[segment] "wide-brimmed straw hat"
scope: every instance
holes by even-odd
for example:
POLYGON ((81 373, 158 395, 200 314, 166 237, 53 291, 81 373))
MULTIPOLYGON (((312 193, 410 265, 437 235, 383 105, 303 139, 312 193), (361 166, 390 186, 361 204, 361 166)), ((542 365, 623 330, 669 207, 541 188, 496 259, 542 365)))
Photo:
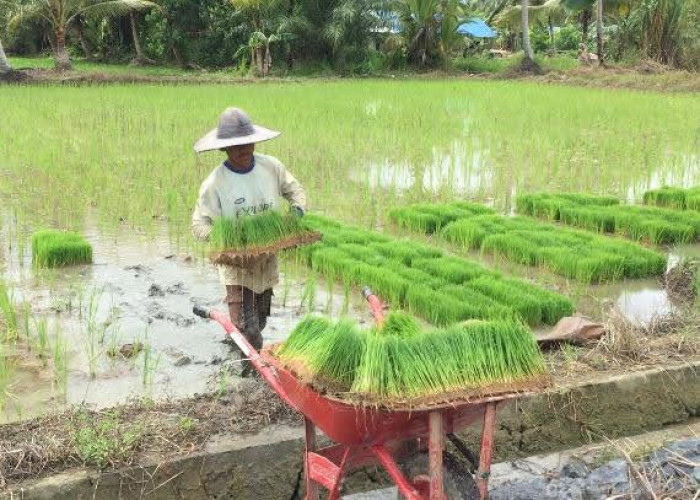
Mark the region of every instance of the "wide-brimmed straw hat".
POLYGON ((199 153, 204 151, 219 150, 223 148, 240 145, 262 142, 275 138, 281 133, 253 124, 249 116, 242 109, 232 107, 227 109, 220 115, 218 127, 209 132, 195 143, 194 150, 199 153))

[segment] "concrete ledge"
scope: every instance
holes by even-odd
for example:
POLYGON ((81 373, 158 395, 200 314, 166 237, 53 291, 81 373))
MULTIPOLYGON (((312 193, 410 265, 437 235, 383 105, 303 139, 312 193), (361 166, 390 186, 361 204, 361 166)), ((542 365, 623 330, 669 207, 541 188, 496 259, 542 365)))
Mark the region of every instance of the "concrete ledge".
MULTIPOLYGON (((151 499, 214 499, 223 498, 273 500, 297 498, 301 488, 302 429, 272 426, 256 436, 221 436, 204 451, 178 457, 163 463, 152 462, 121 470, 101 473, 93 470, 77 470, 14 487, 2 496, 8 499, 126 499, 147 497, 151 499)), ((599 440, 604 436, 612 438, 633 435, 683 422, 700 415, 700 360, 680 366, 663 367, 576 384, 546 393, 521 398, 499 412, 494 460, 500 461, 579 446, 599 440)), ((382 481, 382 474, 358 472, 347 482, 347 491, 360 491, 382 481)), ((463 432, 463 438, 476 447, 480 430, 475 428, 463 432)))

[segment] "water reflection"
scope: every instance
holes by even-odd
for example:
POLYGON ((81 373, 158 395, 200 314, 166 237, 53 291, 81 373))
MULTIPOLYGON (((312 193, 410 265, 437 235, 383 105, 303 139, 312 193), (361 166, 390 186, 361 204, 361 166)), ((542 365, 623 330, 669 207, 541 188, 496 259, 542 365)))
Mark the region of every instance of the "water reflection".
POLYGON ((433 147, 431 161, 425 165, 408 161, 397 162, 387 159, 380 162, 371 162, 363 168, 351 171, 350 176, 352 181, 365 184, 373 190, 379 189, 391 189, 399 191, 418 189, 434 193, 445 189, 455 194, 465 194, 488 191, 492 186, 494 177, 494 167, 490 161, 488 149, 480 147, 476 140, 470 148, 466 143, 457 140, 452 143, 450 151, 446 153, 433 147))
POLYGON ((675 307, 670 300, 666 291, 657 289, 646 289, 635 291, 623 291, 616 302, 618 308, 628 320, 639 325, 647 325, 655 319, 669 315, 676 311, 675 307))

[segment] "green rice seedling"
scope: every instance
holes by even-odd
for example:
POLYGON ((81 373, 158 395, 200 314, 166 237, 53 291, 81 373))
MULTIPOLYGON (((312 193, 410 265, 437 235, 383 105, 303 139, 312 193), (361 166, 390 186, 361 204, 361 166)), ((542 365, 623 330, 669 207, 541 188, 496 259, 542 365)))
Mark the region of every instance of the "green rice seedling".
POLYGON ((465 248, 479 248, 483 240, 488 234, 487 230, 482 227, 479 223, 467 219, 453 222, 449 224, 442 230, 440 234, 443 238, 452 243, 458 244, 465 248))
POLYGON ((394 241, 383 243, 376 243, 369 245, 373 249, 386 257, 410 266, 415 259, 421 259, 441 257, 442 253, 439 249, 425 245, 421 245, 408 240, 394 240, 394 241))
POLYGON ((462 319, 483 319, 487 318, 502 319, 515 316, 513 310, 475 289, 460 285, 447 285, 439 290, 444 294, 465 304, 472 310, 482 311, 484 314, 472 314, 468 317, 462 319))
POLYGON ((403 207, 390 210, 388 215, 393 222, 400 227, 413 230, 417 230, 429 234, 435 233, 444 223, 438 215, 420 212, 411 208, 403 207))
POLYGON ((687 193, 686 189, 665 186, 658 189, 648 191, 643 194, 643 203, 646 205, 651 205, 682 210, 686 208, 686 199, 687 193))
POLYGON ((149 337, 149 331, 147 328, 144 335, 142 355, 141 372, 142 385, 147 388, 152 389, 153 384, 156 373, 161 360, 161 354, 155 355, 149 337))
POLYGON ((92 247, 82 236, 76 233, 56 231, 54 230, 42 230, 33 234, 32 239, 32 252, 34 265, 38 267, 51 268, 80 264, 87 264, 92 263, 92 247))
POLYGON ((49 345, 49 341, 48 326, 46 318, 35 320, 35 329, 36 333, 35 346, 38 356, 41 361, 43 366, 47 366, 49 345))
POLYGON ((210 236, 211 247, 216 250, 223 250, 242 249, 267 246, 275 243, 285 238, 302 234, 304 229, 299 217, 289 214, 283 215, 276 211, 270 210, 258 215, 234 218, 224 217, 217 218, 214 222, 210 236))
POLYGON ((620 201, 617 197, 611 196, 592 195, 583 193, 558 193, 552 196, 580 205, 607 206, 619 205, 620 201))
MULTIPOLYGON (((656 264, 646 267, 637 264, 649 258, 648 250, 640 246, 632 247, 625 242, 543 223, 527 217, 505 217, 492 214, 476 215, 450 222, 438 234, 448 241, 483 252, 501 256, 508 260, 522 265, 547 267, 554 272, 585 283, 616 280, 626 277, 637 277, 657 275, 661 272, 656 264), (640 275, 645 270, 652 274, 640 275)), ((608 216, 600 217, 599 210, 613 210, 607 204, 596 205, 584 196, 581 200, 590 201, 589 205, 571 206, 571 201, 551 195, 545 196, 560 213, 551 217, 560 217, 562 221, 572 221, 576 224, 599 230, 615 225, 615 217, 608 216)), ((648 224, 642 224, 636 230, 646 237, 653 233, 648 224)), ((522 204, 534 203, 545 195, 524 197, 522 204)), ((414 210, 418 210, 426 205, 415 205, 414 210)), ((676 233, 670 238, 678 240, 676 233)), ((683 226, 675 224, 675 230, 683 226)), ((634 215, 635 220, 642 218, 634 215)))
POLYGON ((384 266, 389 262, 385 257, 377 253, 373 248, 356 244, 341 244, 336 248, 357 260, 373 266, 384 266))
POLYGON ((419 285, 411 285, 407 290, 405 304, 409 311, 428 320, 432 323, 438 325, 447 325, 468 319, 479 318, 488 318, 493 311, 490 309, 484 309, 476 305, 471 305, 442 292, 433 290, 419 285))
MULTIPOLYGON (((563 295, 554 292, 540 287, 530 285, 520 280, 503 278, 501 281, 502 284, 524 292, 527 298, 532 298, 539 303, 542 313, 542 322, 546 324, 553 325, 557 323, 561 318, 572 315, 575 309, 571 300, 563 295)), ((532 324, 529 320, 528 323, 532 324)))
POLYGON ((315 272, 311 272, 307 277, 303 288, 300 307, 302 308, 306 308, 307 313, 311 313, 315 310, 317 289, 317 277, 315 272))
POLYGON ((14 304, 11 290, 6 286, 4 282, 0 281, 0 312, 2 315, 3 325, 5 330, 0 338, 0 342, 11 342, 17 339, 18 333, 18 316, 14 304))
POLYGON ((448 206, 456 208, 470 213, 473 215, 486 215, 495 214, 494 210, 488 207, 481 204, 461 201, 454 201, 447 204, 448 206))
POLYGON ((524 265, 534 266, 541 264, 541 256, 540 249, 527 238, 523 235, 514 233, 490 235, 484 238, 480 248, 482 252, 500 255, 511 261, 524 265))
POLYGON ((466 286, 470 289, 477 291, 503 305, 507 305, 513 309, 524 321, 530 324, 538 324, 546 319, 545 307, 540 300, 532 294, 532 290, 522 288, 522 284, 514 281, 508 281, 487 276, 483 276, 469 282, 466 286))
POLYGON ((307 316, 301 320, 290 334, 286 341, 282 343, 275 353, 278 358, 284 361, 296 363, 303 363, 303 369, 308 370, 307 361, 314 353, 317 343, 321 342, 331 329, 332 325, 327 319, 316 316, 307 316))
POLYGON ((68 344, 61 331, 58 323, 56 321, 51 348, 53 372, 53 381, 59 388, 65 397, 67 389, 68 363, 68 344))
POLYGON ((444 282, 441 278, 416 268, 408 267, 399 262, 389 262, 386 266, 386 268, 405 280, 415 285, 418 284, 434 289, 442 286, 444 282))
POLYGON ((7 399, 11 394, 10 390, 11 388, 12 378, 15 368, 15 367, 9 356, 4 352, 5 348, 5 344, 0 341, 0 410, 4 410, 7 399))
POLYGON ((700 211, 700 192, 689 194, 686 197, 686 208, 689 210, 700 211))
POLYGON ((445 257, 413 260, 412 267, 433 275, 441 279, 447 283, 456 284, 461 284, 469 280, 482 275, 487 274, 486 270, 481 266, 472 262, 454 257, 444 256, 445 257))
POLYGON ((594 203, 595 197, 588 196, 584 198, 585 202, 572 195, 530 195, 523 204, 524 210, 530 210, 529 205, 534 207, 532 215, 557 220, 546 212, 543 203, 554 200, 560 207, 560 220, 565 224, 602 232, 614 232, 636 241, 642 241, 654 244, 673 244, 693 242, 700 234, 700 215, 693 212, 646 206, 611 204, 608 198, 600 197, 599 203, 594 203), (537 214, 537 206, 543 209, 537 214))
POLYGON ((399 304, 403 302, 407 289, 411 284, 409 280, 386 268, 378 268, 370 266, 366 264, 359 264, 352 269, 353 274, 352 281, 358 285, 369 285, 378 295, 392 303, 399 304))
POLYGON ((341 320, 318 336, 313 343, 313 351, 306 350, 306 365, 314 373, 316 378, 327 384, 337 385, 342 390, 348 390, 352 385, 356 376, 356 371, 364 355, 365 343, 364 335, 361 335, 354 323, 348 320, 341 320))
POLYGON ((310 260, 312 269, 330 276, 337 278, 344 277, 345 271, 353 265, 358 262, 343 251, 334 247, 319 246, 313 253, 310 260))
POLYGON ((380 332, 381 335, 395 335, 399 337, 406 338, 415 336, 421 333, 422 329, 420 324, 417 319, 413 316, 404 312, 398 311, 391 311, 385 318, 382 326, 380 332))

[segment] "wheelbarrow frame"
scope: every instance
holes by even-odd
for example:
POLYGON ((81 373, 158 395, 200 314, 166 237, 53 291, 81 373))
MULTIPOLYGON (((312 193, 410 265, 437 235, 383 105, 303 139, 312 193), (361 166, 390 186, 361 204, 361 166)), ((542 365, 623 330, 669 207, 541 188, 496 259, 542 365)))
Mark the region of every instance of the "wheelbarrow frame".
MULTIPOLYGON (((302 414, 305 422, 305 446, 304 459, 307 500, 319 500, 319 485, 329 490, 329 500, 338 500, 343 479, 349 472, 367 466, 382 465, 406 500, 444 500, 443 481, 443 456, 446 434, 476 467, 475 480, 480 499, 487 499, 497 409, 501 404, 522 394, 508 394, 454 403, 396 410, 352 405, 341 400, 323 395, 301 381, 272 355, 269 347, 258 353, 225 314, 217 310, 208 310, 197 306, 192 310, 198 316, 211 319, 219 323, 266 382, 284 402, 302 414), (409 479, 401 471, 398 461, 416 448, 409 446, 417 443, 419 448, 427 448, 429 459, 429 473, 409 479), (478 463, 454 434, 479 420, 483 421, 478 463), (319 449, 316 427, 336 443, 319 449)), ((383 321, 381 302, 368 291, 364 291, 378 324, 383 321)))

